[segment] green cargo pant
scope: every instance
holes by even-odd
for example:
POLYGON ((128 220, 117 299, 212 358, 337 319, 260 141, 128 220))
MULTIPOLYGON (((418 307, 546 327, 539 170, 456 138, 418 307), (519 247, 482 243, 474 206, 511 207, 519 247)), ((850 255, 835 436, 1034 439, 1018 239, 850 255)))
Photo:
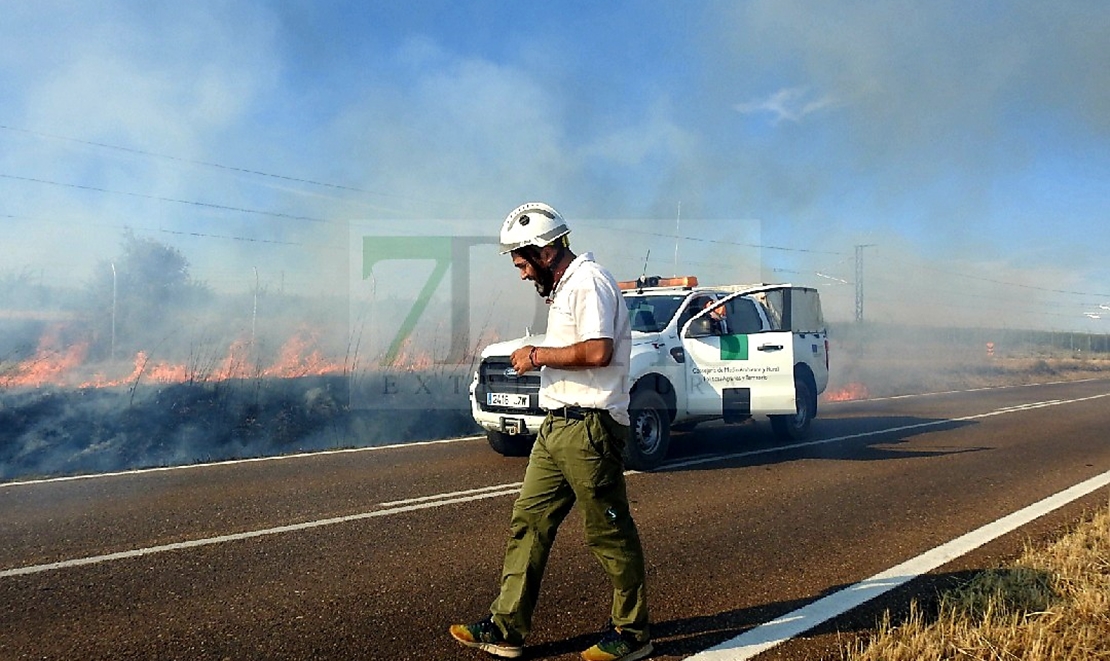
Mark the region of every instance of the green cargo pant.
POLYGON ((529 632, 547 560, 559 526, 576 501, 583 515, 587 545, 609 576, 613 585, 612 624, 642 640, 649 637, 643 552, 637 529, 630 513, 621 456, 629 427, 617 423, 607 412, 588 410, 581 421, 549 413, 541 426, 529 460, 520 494, 514 505, 499 595, 490 608, 494 621, 512 642, 522 642, 529 632))

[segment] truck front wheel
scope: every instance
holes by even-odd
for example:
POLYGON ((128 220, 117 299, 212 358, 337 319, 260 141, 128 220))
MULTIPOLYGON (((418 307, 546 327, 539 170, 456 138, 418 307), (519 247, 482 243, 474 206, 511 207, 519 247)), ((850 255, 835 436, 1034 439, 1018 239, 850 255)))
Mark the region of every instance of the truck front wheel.
POLYGON ((513 435, 507 434, 499 431, 487 430, 487 436, 488 442, 492 449, 502 455, 511 457, 528 456, 536 437, 532 435, 521 434, 513 435))
POLYGON ((670 439, 670 415, 666 404, 661 396, 652 390, 641 390, 632 394, 629 408, 630 422, 630 437, 626 443, 624 454, 625 463, 628 468, 635 470, 651 470, 659 466, 666 457, 670 439))
POLYGON ((815 390, 810 381, 802 375, 795 375, 796 403, 796 413, 792 415, 773 415, 769 416, 774 433, 779 440, 788 441, 792 440, 797 441, 808 437, 811 425, 816 409, 816 397, 815 390))

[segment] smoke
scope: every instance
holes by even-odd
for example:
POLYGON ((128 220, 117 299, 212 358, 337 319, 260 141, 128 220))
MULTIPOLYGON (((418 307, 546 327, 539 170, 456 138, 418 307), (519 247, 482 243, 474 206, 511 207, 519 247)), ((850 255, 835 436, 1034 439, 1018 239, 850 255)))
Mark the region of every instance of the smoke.
MULTIPOLYGON (((959 3, 844 3, 821 7, 795 2, 760 2, 732 5, 713 31, 717 38, 709 45, 721 59, 719 97, 738 109, 741 122, 774 124, 780 163, 769 175, 798 184, 776 187, 792 217, 822 195, 868 191, 871 213, 901 214, 903 207, 916 205, 932 236, 915 238, 967 255, 979 247, 961 240, 968 223, 990 222, 998 184, 1031 168, 1052 151, 1065 145, 1080 147, 1091 138, 1104 142, 1110 128, 1110 74, 1091 64, 1106 58, 1105 33, 1110 17, 1098 3, 1082 3, 1063 8, 1031 2, 1008 3, 1005 8, 959 3), (777 79, 788 84, 766 84, 777 79), (825 143, 815 151, 815 140, 825 143)), ((1011 232, 1034 219, 1007 218, 1011 232)))
POLYGON ((373 380, 387 355, 439 377, 443 410, 464 408, 456 385, 483 344, 541 330, 545 309, 492 244, 503 214, 525 200, 547 200, 569 218, 575 252, 590 251, 620 279, 691 272, 707 283, 782 282, 819 287, 830 321, 852 322, 861 303, 866 321, 934 327, 1106 331, 1088 312, 1110 302, 1105 264, 1110 82, 1105 62, 1110 15, 1098 1, 1056 5, 1024 1, 997 6, 899 1, 882 4, 775 2, 668 4, 572 16, 555 6, 395 11, 377 7, 314 8, 203 1, 161 8, 106 1, 94 7, 52 2, 7 7, 0 33, 0 142, 0 233, 6 250, 0 276, 0 376, 11 377, 25 361, 89 343, 83 365, 65 378, 131 382, 140 351, 147 366, 185 367, 187 383, 212 384, 220 374, 261 380, 295 338, 302 366, 315 354, 337 365, 340 374, 372 374, 354 387, 361 399, 380 405, 387 383, 373 380), (110 267, 125 271, 118 246, 125 231, 176 250, 189 264, 190 296, 139 305, 104 288, 110 267), (411 237, 411 255, 365 267, 365 240, 411 237), (434 253, 441 239, 489 237, 459 253, 434 253), (41 343, 60 322, 57 346, 41 343))
MULTIPOLYGON (((124 225, 174 243, 189 255, 199 278, 219 291, 248 290, 257 268, 271 284, 311 295, 346 285, 341 262, 353 223, 369 234, 492 235, 504 212, 526 199, 546 199, 573 219, 638 218, 641 230, 671 234, 679 204, 684 218, 714 221, 723 233, 740 233, 748 220, 761 221, 766 245, 848 252, 855 243, 906 242, 926 260, 985 258, 980 273, 1009 259, 1008 268, 1037 269, 1072 264, 1088 292, 1104 270, 1102 256, 1075 247, 1099 236, 1105 196, 1089 192, 1104 176, 1110 81, 1093 63, 1104 60, 1108 15, 1095 3, 1059 7, 1010 2, 1003 10, 959 4, 853 3, 817 8, 805 3, 752 3, 652 8, 629 41, 615 17, 603 15, 569 35, 554 22, 507 12, 477 16, 498 44, 458 39, 414 16, 345 15, 340 26, 330 14, 224 4, 138 10, 110 3, 96 10, 12 11, 0 57, 0 76, 16 94, 5 124, 31 132, 1 131, 4 171, 21 179, 0 180, 11 213, 10 236, 22 237, 12 262, 44 270, 56 282, 87 271, 124 225), (675 54, 668 68, 642 44, 642 35, 666 39, 675 54), (534 26, 527 38, 496 27, 517 19, 534 26), (375 23, 395 31, 375 40, 375 23)), ((788 252, 762 255, 774 267, 812 274, 821 267, 788 252)), ((625 241, 620 233, 602 227, 592 250, 625 241)), ((614 265, 625 272, 639 267, 643 253, 614 265)))

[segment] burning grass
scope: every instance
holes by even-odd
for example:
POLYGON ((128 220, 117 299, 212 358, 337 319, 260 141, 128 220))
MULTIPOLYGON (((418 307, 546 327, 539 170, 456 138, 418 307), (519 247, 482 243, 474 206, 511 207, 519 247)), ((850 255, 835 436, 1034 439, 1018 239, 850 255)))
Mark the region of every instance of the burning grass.
POLYGON ((359 367, 357 337, 344 348, 334 332, 329 337, 309 323, 280 325, 245 337, 200 333, 183 342, 155 342, 127 359, 113 360, 90 349, 88 338, 64 324, 50 324, 35 342, 0 357, 0 480, 133 469, 345 447, 359 447, 470 434, 476 431, 466 398, 470 367, 437 365, 430 354, 407 346, 392 367, 359 367))
POLYGON ((879 625, 878 633, 869 641, 846 651, 842 658, 848 661, 914 661, 926 659, 1042 660, 1110 659, 1110 509, 1102 509, 1048 548, 1028 548, 1013 567, 993 569, 979 573, 964 586, 942 596, 936 612, 928 613, 914 603, 906 621, 895 624, 888 612, 879 625))
POLYGON ((204 383, 261 377, 284 378, 346 374, 351 367, 344 362, 328 359, 320 345, 319 332, 301 329, 285 340, 276 352, 266 352, 248 340, 241 338, 230 343, 221 357, 209 347, 195 345, 188 357, 182 360, 156 358, 147 350, 138 350, 129 364, 88 364, 86 360, 89 352, 88 342, 64 344, 54 333, 47 333, 39 341, 37 349, 27 359, 0 361, 0 389, 57 386, 88 388, 135 386, 141 382, 169 384, 180 383, 204 383))

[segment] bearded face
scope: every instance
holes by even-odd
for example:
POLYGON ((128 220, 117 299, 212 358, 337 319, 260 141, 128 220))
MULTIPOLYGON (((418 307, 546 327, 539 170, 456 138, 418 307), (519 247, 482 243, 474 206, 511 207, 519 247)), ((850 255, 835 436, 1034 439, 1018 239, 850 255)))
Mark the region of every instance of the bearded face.
POLYGON ((513 251, 514 263, 520 271, 524 279, 531 280, 539 296, 546 299, 550 297, 555 285, 555 276, 552 265, 557 264, 562 251, 557 251, 550 255, 546 255, 546 260, 542 249, 532 246, 528 246, 513 251))
POLYGON ((545 299, 549 297, 553 291, 555 283, 555 279, 553 270, 547 267, 538 267, 536 277, 534 283, 535 288, 539 296, 545 299))

